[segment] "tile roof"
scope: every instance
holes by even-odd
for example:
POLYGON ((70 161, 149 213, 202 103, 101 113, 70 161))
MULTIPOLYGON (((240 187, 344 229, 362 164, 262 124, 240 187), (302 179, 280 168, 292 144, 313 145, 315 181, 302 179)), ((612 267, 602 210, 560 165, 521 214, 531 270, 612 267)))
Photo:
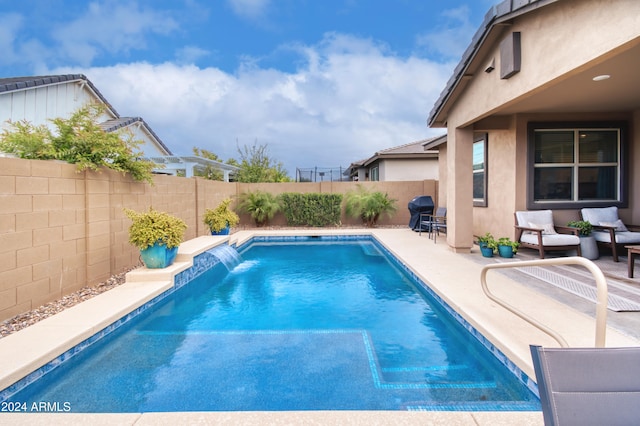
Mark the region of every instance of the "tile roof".
POLYGON ((482 23, 472 38, 472 41, 463 54, 459 63, 454 70, 444 89, 435 103, 429 115, 427 122, 430 127, 462 79, 468 67, 480 48, 487 38, 490 32, 497 26, 509 20, 535 9, 560 0, 505 0, 493 6, 492 6, 486 14, 482 23))

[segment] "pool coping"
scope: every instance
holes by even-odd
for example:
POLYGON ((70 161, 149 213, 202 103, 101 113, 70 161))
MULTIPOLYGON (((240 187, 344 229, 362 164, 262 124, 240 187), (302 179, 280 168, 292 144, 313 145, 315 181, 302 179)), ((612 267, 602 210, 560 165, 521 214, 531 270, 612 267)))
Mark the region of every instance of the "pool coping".
MULTIPOLYGON (((450 272, 456 271, 456 278, 466 282, 472 275, 478 281, 480 265, 474 267, 462 257, 453 253, 445 244, 436 244, 425 236, 421 237, 410 230, 374 229, 356 230, 295 230, 241 231, 229 236, 203 236, 181 244, 175 263, 171 267, 160 270, 137 269, 128 273, 126 283, 122 285, 0 340, 0 389, 4 389, 69 350, 115 321, 140 307, 172 287, 174 276, 191 267, 195 256, 219 244, 243 245, 255 236, 365 235, 371 235, 423 281, 450 306, 462 315, 466 321, 489 340, 524 372, 531 377, 533 372, 528 347, 529 342, 555 347, 553 341, 490 302, 479 297, 476 284, 462 286, 452 283, 450 272), (432 262, 437 263, 441 268, 433 269, 432 262), (464 268, 459 267, 461 262, 466 262, 464 268), (524 339, 524 335, 537 337, 524 339)), ((575 319, 575 327, 568 327, 568 341, 574 346, 590 346, 585 337, 585 322, 592 322, 582 314, 571 311, 568 307, 539 294, 526 294, 525 301, 539 304, 550 310, 575 319)), ((640 342, 609 329, 607 342, 617 346, 637 346, 640 342)), ((513 295, 514 291, 524 292, 522 286, 506 277, 497 274, 495 281, 499 287, 505 287, 507 295, 513 295)))

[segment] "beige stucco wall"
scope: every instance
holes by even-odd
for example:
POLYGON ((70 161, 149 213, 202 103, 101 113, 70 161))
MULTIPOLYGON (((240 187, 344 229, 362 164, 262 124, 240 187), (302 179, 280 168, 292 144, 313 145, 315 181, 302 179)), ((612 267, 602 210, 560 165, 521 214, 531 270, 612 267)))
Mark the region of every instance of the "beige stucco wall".
POLYGON ((432 179, 437 181, 438 177, 438 161, 436 157, 432 159, 407 159, 385 160, 380 161, 380 181, 406 181, 432 179))
MULTIPOLYGON (((448 136, 446 162, 446 173, 440 172, 439 179, 442 189, 446 188, 450 231, 447 236, 447 242, 456 252, 468 249, 470 236, 491 232, 496 236, 515 236, 513 211, 527 209, 527 122, 532 121, 573 121, 624 120, 631 124, 630 156, 637 162, 640 158, 635 147, 640 143, 640 131, 637 112, 605 113, 596 114, 583 112, 538 114, 509 112, 514 106, 523 111, 536 106, 527 103, 528 98, 580 71, 585 64, 618 51, 637 41, 639 20, 640 3, 631 0, 611 1, 592 0, 586 1, 564 0, 529 12, 506 25, 492 46, 483 46, 483 56, 475 58, 467 73, 464 90, 446 104, 446 115, 439 118, 446 121, 448 136), (468 172, 472 166, 468 153, 470 141, 468 130, 488 132, 488 207, 474 207, 467 197, 471 190, 472 182, 468 172), (522 59, 521 72, 508 79, 501 79, 499 43, 510 32, 521 32, 522 59), (496 62, 494 71, 487 73, 484 68, 494 58, 496 62), (616 29, 603 35, 601 28, 616 29), (469 222, 473 223, 472 230, 467 227, 469 222)), ((640 220, 640 203, 631 192, 629 208, 620 210, 621 217, 628 221, 640 220)), ((578 210, 555 210, 556 224, 563 225, 570 220, 579 218, 578 210)), ((637 187, 639 177, 632 164, 630 171, 631 185, 637 187)))
MULTIPOLYGON (((357 183, 337 182, 266 184, 245 184, 210 181, 199 178, 188 178, 160 175, 154 176, 154 185, 134 181, 127 176, 110 170, 77 173, 75 165, 54 161, 25 160, 0 156, 0 321, 59 298, 83 287, 104 281, 112 275, 139 265, 139 251, 128 242, 128 228, 131 222, 124 214, 124 207, 143 212, 150 207, 176 215, 187 223, 186 240, 209 233, 202 221, 205 209, 215 207, 225 198, 239 196, 242 192, 260 189, 276 194, 284 192, 304 192, 343 193, 356 188, 357 183)), ((391 218, 382 217, 380 225, 409 225, 408 202, 417 195, 430 195, 437 201, 437 182, 432 180, 402 182, 361 182, 365 187, 386 192, 397 201, 398 210, 391 218)), ((247 215, 241 215, 241 227, 253 227, 253 223, 247 215)), ((360 221, 342 216, 344 225, 360 225, 360 221)), ((274 217, 273 225, 285 225, 284 215, 274 217)))
POLYGON ((481 118, 488 116, 522 96, 535 93, 579 70, 586 63, 618 49, 622 45, 636 38, 638 34, 640 3, 635 0, 563 0, 531 12, 514 21, 513 25, 505 25, 502 37, 511 32, 521 32, 522 70, 512 78, 504 80, 500 79, 500 55, 498 42, 484 57, 476 59, 481 66, 474 71, 472 82, 454 105, 448 116, 449 129, 452 121, 458 127, 464 127, 481 118), (486 74, 481 67, 492 59, 496 60, 496 70, 486 74), (604 35, 597 28, 616 28, 604 35))

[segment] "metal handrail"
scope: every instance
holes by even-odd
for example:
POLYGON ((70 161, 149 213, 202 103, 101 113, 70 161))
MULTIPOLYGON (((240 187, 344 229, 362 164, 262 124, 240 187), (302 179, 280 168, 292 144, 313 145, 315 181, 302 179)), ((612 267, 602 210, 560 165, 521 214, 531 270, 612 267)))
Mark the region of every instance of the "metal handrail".
POLYGON ((596 281, 597 289, 596 316, 595 347, 604 347, 606 338, 606 324, 608 292, 606 278, 600 269, 591 261, 582 257, 567 257, 563 258, 543 259, 527 261, 520 261, 487 265, 482 268, 481 275, 481 281, 483 290, 487 297, 544 332, 556 340, 563 347, 569 346, 565 339, 557 333, 548 327, 529 317, 514 307, 499 299, 489 291, 486 279, 487 274, 490 269, 500 269, 535 266, 560 265, 567 265, 574 264, 583 266, 590 271, 596 281))

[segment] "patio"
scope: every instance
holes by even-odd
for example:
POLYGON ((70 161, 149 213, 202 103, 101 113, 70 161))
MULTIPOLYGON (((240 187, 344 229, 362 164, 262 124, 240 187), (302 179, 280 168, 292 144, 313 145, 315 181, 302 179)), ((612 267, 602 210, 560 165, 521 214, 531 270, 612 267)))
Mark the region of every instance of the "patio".
MULTIPOLYGON (((463 316, 467 322, 480 332, 501 352, 530 377, 534 377, 528 344, 555 345, 552 339, 487 299, 480 288, 479 275, 482 265, 499 260, 482 258, 476 246, 471 254, 455 254, 446 246, 406 229, 333 230, 279 231, 242 231, 225 238, 218 237, 215 243, 227 241, 240 243, 254 235, 305 235, 359 233, 372 234, 421 278, 448 304, 463 316)), ((132 273, 126 284, 21 331, 0 340, 0 355, 4 361, 0 373, 3 388, 21 376, 19 371, 30 371, 93 333, 160 292, 170 284, 157 273, 151 271, 146 279, 142 270, 132 273)), ((263 424, 267 422, 358 424, 443 424, 466 425, 515 424, 542 425, 542 412, 329 412, 233 413, 170 413, 94 414, 2 414, 2 420, 17 424, 32 424, 36 422, 51 424, 83 424, 90 422, 129 424, 174 424, 178 415, 181 422, 206 423, 263 424)), ((506 273, 497 273, 489 278, 492 289, 562 334, 572 346, 594 346, 594 304, 550 285, 529 274, 514 270, 506 273)), ((639 312, 609 312, 609 326, 607 330, 607 346, 636 346, 640 344, 639 312)), ((638 288, 639 278, 625 282, 626 263, 615 264, 604 256, 598 261, 607 272, 607 279, 634 288, 638 288)), ((182 258, 175 270, 186 268, 185 259, 203 250, 214 242, 215 237, 200 237, 181 246, 182 258)), ((522 250, 515 260, 535 257, 536 252, 522 250)))

